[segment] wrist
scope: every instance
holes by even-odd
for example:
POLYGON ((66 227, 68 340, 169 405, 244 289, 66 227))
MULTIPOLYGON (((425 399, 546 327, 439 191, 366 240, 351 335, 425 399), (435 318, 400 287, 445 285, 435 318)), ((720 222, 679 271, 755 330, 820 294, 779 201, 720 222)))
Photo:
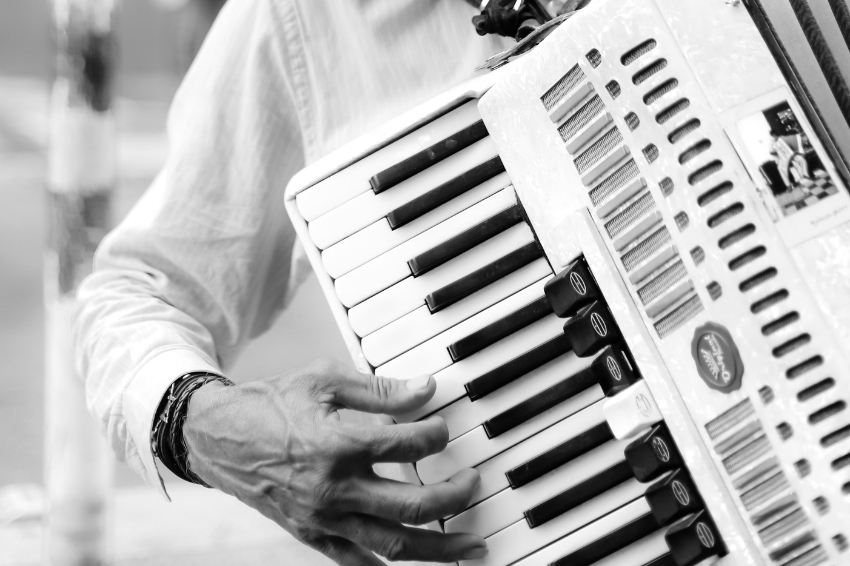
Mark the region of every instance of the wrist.
POLYGON ((193 472, 190 465, 184 427, 187 419, 190 402, 196 393, 210 383, 217 382, 222 386, 233 385, 228 379, 220 375, 206 372, 194 372, 185 375, 175 381, 163 398, 158 409, 151 434, 152 449, 155 456, 174 474, 187 482, 199 484, 209 488, 208 484, 193 472))

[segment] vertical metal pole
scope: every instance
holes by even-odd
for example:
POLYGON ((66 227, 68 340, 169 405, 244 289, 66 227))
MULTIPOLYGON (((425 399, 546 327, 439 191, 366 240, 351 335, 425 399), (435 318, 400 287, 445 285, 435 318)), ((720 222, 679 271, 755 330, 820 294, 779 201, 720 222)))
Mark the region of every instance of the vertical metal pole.
POLYGON ((91 566, 109 563, 109 519, 112 484, 112 461, 105 443, 86 409, 83 385, 75 371, 69 344, 70 317, 79 283, 90 272, 93 253, 109 225, 111 195, 116 182, 116 134, 111 91, 115 57, 113 19, 117 0, 52 0, 57 53, 55 82, 52 91, 48 169, 49 244, 45 257, 46 356, 45 413, 45 485, 49 507, 45 524, 44 564, 52 566, 91 566))

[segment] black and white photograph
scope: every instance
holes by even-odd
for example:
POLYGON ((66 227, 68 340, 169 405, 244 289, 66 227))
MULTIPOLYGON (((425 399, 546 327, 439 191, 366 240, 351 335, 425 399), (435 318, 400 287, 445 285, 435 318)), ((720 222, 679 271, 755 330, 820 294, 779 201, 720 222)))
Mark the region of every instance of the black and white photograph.
POLYGON ((850 134, 850 6, 840 0, 0 0, 0 566, 850 566, 850 134))

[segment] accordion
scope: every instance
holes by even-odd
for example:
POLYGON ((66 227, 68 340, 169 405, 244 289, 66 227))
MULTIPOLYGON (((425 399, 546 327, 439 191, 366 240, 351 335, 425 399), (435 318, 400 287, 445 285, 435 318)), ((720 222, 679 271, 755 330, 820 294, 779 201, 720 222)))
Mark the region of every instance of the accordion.
POLYGON ((440 414, 451 433, 447 450, 397 470, 407 482, 442 482, 463 468, 476 467, 482 479, 467 510, 438 524, 445 532, 473 532, 487 538, 490 554, 462 565, 681 566, 696 564, 795 566, 850 565, 850 367, 845 344, 850 343, 850 90, 850 12, 842 0, 597 0, 558 26, 533 51, 402 116, 299 173, 286 188, 287 207, 359 370, 394 377, 434 374, 438 393, 425 407, 410 414, 381 417, 404 423, 440 414))

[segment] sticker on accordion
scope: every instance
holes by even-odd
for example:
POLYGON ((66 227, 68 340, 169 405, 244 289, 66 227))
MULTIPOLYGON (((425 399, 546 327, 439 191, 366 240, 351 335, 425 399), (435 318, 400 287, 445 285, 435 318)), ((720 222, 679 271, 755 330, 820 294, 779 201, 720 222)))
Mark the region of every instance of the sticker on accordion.
POLYGON ((711 388, 726 393, 738 390, 741 386, 744 368, 742 359, 729 331, 723 326, 709 322, 696 329, 692 343, 692 354, 699 374, 705 383, 711 388))

